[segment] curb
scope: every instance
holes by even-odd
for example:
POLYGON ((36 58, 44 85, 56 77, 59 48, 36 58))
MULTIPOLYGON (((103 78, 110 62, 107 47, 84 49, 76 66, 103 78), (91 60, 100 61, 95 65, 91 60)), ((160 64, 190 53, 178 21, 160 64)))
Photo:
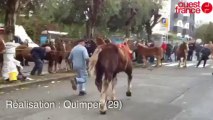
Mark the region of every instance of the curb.
POLYGON ((24 87, 28 86, 28 87, 32 85, 41 84, 47 83, 53 81, 57 81, 55 80, 59 81, 58 80, 62 81, 66 80, 70 80, 76 76, 77 75, 72 75, 63 77, 54 78, 39 80, 41 79, 35 80, 34 80, 27 82, 20 82, 20 84, 16 84, 7 86, 0 87, 0 91, 8 91, 13 90, 19 88, 20 89, 24 87))

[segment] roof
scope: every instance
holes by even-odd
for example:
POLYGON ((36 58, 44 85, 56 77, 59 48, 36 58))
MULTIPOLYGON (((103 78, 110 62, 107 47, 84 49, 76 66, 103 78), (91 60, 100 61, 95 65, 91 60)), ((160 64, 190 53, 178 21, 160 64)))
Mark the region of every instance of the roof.
POLYGON ((53 31, 49 31, 45 30, 44 32, 43 30, 41 34, 49 34, 62 35, 68 35, 68 33, 66 32, 53 31))

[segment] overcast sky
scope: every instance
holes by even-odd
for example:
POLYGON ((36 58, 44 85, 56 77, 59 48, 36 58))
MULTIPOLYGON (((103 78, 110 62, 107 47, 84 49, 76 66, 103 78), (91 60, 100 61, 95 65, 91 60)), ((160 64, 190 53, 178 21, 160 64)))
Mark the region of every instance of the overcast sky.
MULTIPOLYGON (((197 21, 201 20, 205 23, 212 21, 213 23, 213 10, 211 13, 207 14, 203 13, 203 12, 199 14, 196 14, 195 17, 195 21, 197 21)), ((202 6, 202 3, 206 2, 210 2, 213 6, 213 0, 199 0, 201 3, 202 6)), ((196 1, 198 0, 193 0, 196 1)))

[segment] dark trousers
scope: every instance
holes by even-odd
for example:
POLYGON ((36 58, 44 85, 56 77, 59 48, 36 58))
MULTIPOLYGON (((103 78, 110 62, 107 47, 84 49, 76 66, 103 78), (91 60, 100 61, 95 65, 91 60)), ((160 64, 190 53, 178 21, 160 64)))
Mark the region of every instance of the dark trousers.
POLYGON ((35 63, 34 67, 31 72, 31 75, 35 75, 36 72, 39 72, 36 74, 40 75, 42 73, 43 65, 43 61, 40 59, 34 59, 34 63, 35 63))
POLYGON ((193 55, 193 51, 188 51, 187 61, 188 59, 188 61, 192 61, 193 55))
POLYGON ((200 59, 200 53, 198 52, 196 52, 197 61, 201 60, 200 59))
POLYGON ((151 62, 149 63, 154 63, 154 58, 156 57, 152 56, 151 56, 149 60, 151 62))
POLYGON ((203 59, 204 62, 203 65, 204 68, 208 59, 206 56, 202 56, 200 60, 198 61, 197 66, 198 67, 203 59))
POLYGON ((166 55, 167 57, 166 61, 168 61, 172 62, 171 53, 167 53, 166 55))

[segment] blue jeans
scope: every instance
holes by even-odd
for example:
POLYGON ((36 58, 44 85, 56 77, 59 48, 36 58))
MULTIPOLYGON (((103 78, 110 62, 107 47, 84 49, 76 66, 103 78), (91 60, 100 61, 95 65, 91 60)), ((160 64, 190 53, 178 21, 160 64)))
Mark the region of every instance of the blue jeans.
POLYGON ((31 72, 31 75, 36 75, 34 74, 38 71, 37 75, 38 74, 39 76, 42 72, 43 66, 43 61, 40 59, 34 59, 35 64, 34 67, 31 72))
POLYGON ((77 77, 76 78, 79 90, 80 91, 85 91, 86 89, 86 83, 88 79, 88 74, 86 69, 78 68, 79 69, 74 69, 77 73, 77 77))

